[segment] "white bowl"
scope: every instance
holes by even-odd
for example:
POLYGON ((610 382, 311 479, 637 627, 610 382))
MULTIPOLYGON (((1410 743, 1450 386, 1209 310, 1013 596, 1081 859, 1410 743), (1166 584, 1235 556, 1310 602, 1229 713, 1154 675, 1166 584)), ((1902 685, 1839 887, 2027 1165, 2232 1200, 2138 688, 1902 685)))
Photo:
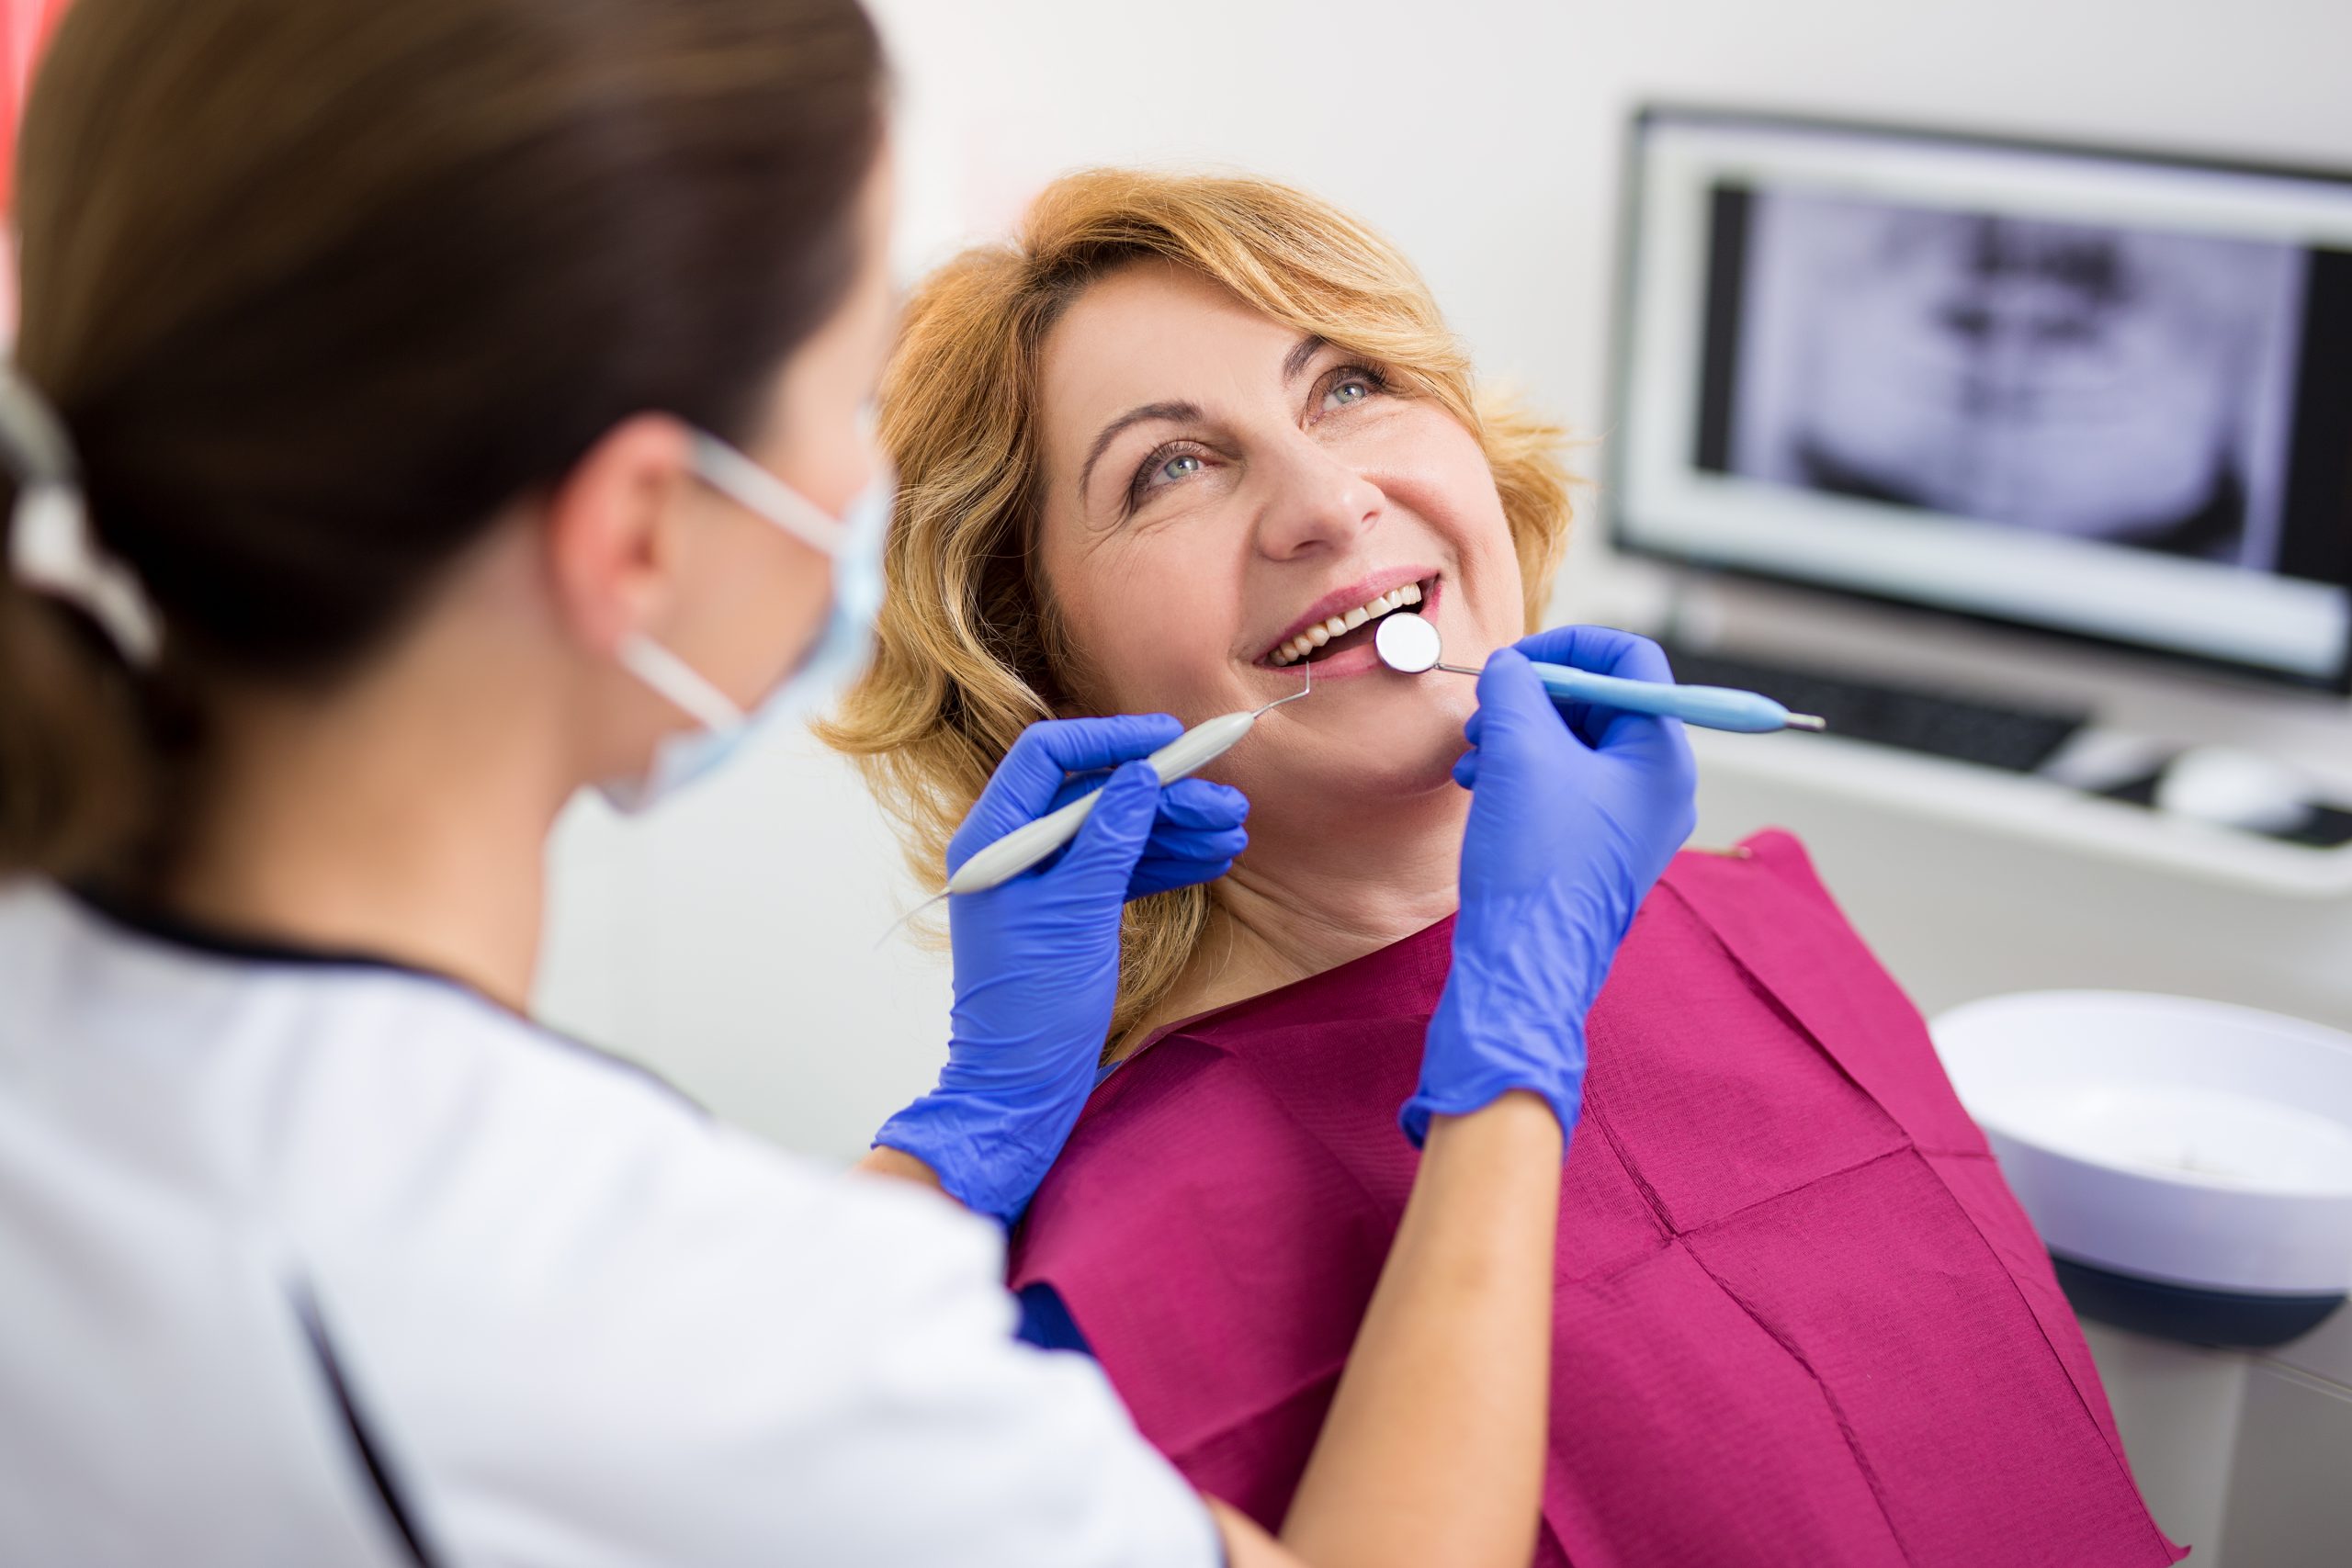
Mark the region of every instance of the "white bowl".
POLYGON ((2120 1289, 2159 1314, 2197 1305, 2193 1294, 2165 1308, 2165 1288, 2250 1304, 2267 1324, 2131 1325, 2211 1341, 2257 1344, 2311 1326, 2352 1290, 2352 1035, 2253 1009, 2152 994, 2076 991, 2015 994, 1967 1004, 1936 1020, 1933 1038, 1963 1103, 1985 1133, 2007 1180, 2061 1266, 2071 1294, 2120 1289))

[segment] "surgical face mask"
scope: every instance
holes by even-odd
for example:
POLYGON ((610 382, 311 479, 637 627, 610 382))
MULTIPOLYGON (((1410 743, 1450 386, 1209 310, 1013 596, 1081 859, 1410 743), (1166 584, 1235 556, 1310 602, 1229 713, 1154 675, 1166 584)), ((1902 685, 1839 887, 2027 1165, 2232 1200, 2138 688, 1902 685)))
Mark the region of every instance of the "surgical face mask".
POLYGON ((662 738, 642 779, 608 782, 599 788, 608 801, 625 813, 639 813, 720 767, 752 735, 779 728, 826 705, 862 671, 871 650, 873 627, 884 595, 883 553, 896 482, 885 467, 838 520, 723 441, 696 433, 691 460, 695 473, 705 483, 831 558, 831 607, 825 624, 799 665, 749 714, 677 656, 642 634, 632 634, 617 650, 621 664, 645 684, 696 720, 699 728, 662 738))

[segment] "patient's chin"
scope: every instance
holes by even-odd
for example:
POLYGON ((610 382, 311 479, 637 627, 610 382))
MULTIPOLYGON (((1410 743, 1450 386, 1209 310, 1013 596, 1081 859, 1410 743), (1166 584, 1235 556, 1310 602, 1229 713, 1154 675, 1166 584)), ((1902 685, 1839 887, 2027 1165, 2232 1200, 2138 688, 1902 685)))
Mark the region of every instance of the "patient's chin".
POLYGON ((1250 778, 1234 780, 1252 794, 1253 807, 1377 813, 1384 805, 1423 801, 1440 792, 1458 792, 1450 771, 1465 748, 1460 726, 1468 714, 1453 715, 1448 706, 1416 705, 1399 712, 1338 727, 1306 725, 1270 734, 1263 726, 1251 743, 1258 750, 1247 761, 1250 778))

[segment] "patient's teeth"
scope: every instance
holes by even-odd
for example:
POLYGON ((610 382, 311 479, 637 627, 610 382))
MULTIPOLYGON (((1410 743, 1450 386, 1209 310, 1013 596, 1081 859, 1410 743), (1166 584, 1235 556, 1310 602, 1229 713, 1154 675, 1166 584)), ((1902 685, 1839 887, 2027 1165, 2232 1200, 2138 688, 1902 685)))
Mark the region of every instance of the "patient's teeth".
POLYGON ((1367 604, 1313 625, 1277 648, 1269 660, 1279 665, 1297 662, 1333 639, 1390 612, 1422 603, 1424 595, 1419 583, 1406 583, 1370 600, 1367 604))

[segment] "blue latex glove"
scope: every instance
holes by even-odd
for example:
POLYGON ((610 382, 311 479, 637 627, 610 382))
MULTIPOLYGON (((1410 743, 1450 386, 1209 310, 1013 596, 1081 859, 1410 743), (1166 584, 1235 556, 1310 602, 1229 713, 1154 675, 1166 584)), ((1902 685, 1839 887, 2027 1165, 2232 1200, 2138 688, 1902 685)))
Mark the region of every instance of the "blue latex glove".
POLYGON ((1044 722, 1031 727, 1012 747, 947 848, 950 874, 978 850, 1092 786, 1102 797, 1078 836, 1057 857, 994 888, 949 900, 955 992, 949 1054, 936 1088, 886 1122, 874 1140, 925 1161, 953 1197, 1009 1224, 1018 1218, 1059 1152, 1093 1086, 1118 987, 1121 913, 1127 899, 1222 876, 1246 844, 1247 801, 1237 790, 1204 780, 1186 778, 1164 789, 1140 758, 1178 737, 1182 728, 1172 716, 1159 715, 1044 722), (1106 781, 1069 776, 1118 764, 1106 781))
MULTIPOLYGON (((1233 787, 1190 776, 1163 788, 1149 834, 1126 888, 1128 900, 1223 876, 1248 840, 1240 829, 1249 810, 1246 798, 1233 787)), ((1044 811, 1057 810, 1070 800, 1104 786, 1109 773, 1094 772, 1065 779, 1044 811)), ((950 844, 949 872, 1003 829, 974 835, 977 808, 950 844)), ((1028 818, 1012 818, 1014 827, 1028 818)))
POLYGON ((1587 1016, 1641 901, 1695 825, 1695 766, 1679 721, 1574 705, 1556 706, 1529 665, 1532 659, 1645 682, 1672 680, 1665 654, 1648 639, 1605 628, 1575 626, 1538 634, 1491 656, 1478 679, 1479 707, 1464 729, 1473 749, 1455 764, 1455 780, 1475 792, 1464 844, 1452 973, 1428 1032, 1420 1084, 1399 1117, 1407 1135, 1419 1145, 1432 1114, 1468 1112, 1517 1088, 1542 1094, 1571 1134, 1580 1111, 1587 1016))

